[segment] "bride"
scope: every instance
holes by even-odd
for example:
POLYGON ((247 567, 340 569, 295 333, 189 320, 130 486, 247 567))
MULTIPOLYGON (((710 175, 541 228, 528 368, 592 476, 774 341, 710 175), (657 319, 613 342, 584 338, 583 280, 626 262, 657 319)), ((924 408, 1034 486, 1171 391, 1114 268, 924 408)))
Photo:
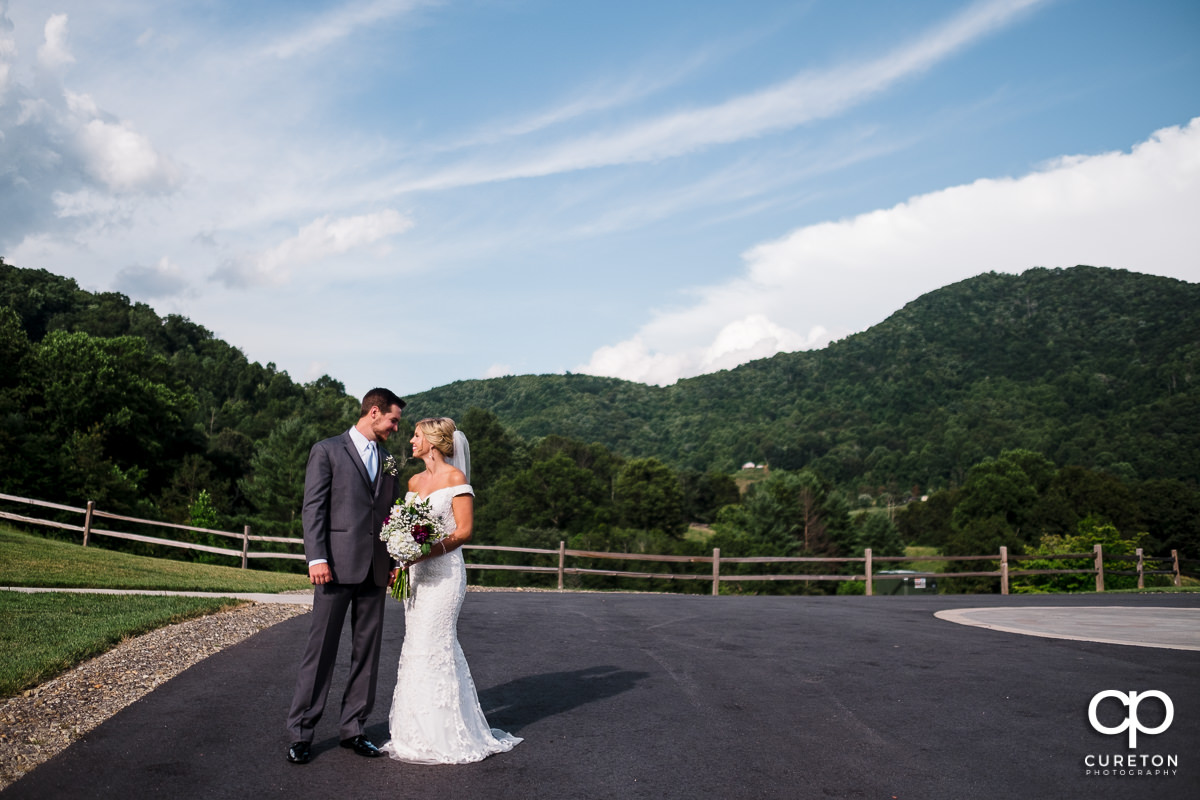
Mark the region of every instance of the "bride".
POLYGON ((414 457, 424 460, 425 470, 409 479, 407 501, 415 496, 430 501, 433 513, 441 518, 447 534, 427 555, 409 563, 410 596, 405 602, 405 633, 389 720, 391 740, 380 748, 394 759, 417 764, 459 764, 479 761, 493 754, 510 750, 523 739, 489 727, 479 703, 476 689, 457 637, 457 619, 466 593, 466 574, 461 548, 471 537, 473 525, 473 491, 469 484, 469 450, 466 437, 448 417, 419 420, 411 441, 414 457))

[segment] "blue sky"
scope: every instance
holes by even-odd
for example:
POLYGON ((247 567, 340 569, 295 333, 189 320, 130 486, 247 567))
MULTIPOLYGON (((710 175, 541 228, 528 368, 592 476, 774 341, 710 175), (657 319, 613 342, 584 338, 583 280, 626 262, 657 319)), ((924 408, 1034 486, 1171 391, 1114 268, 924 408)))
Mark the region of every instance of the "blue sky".
POLYGON ((1199 281, 1200 265, 1200 2, 1080 0, 705 2, 501 0, 354 0, 347 2, 0 0, 0 253, 10 264, 68 275, 90 290, 118 290, 164 314, 180 313, 303 383, 328 373, 357 395, 378 384, 408 394, 459 380, 508 374, 586 372, 662 384, 788 350, 815 348, 878 323, 920 294, 984 272, 1092 264, 1199 281))

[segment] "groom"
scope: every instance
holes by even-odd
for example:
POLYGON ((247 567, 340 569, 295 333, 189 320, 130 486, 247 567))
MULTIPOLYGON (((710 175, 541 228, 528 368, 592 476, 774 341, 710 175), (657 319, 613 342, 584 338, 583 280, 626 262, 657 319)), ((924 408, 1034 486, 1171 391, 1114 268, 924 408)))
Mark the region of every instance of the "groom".
POLYGON ((377 387, 363 397, 360 419, 349 431, 313 445, 308 458, 302 514, 305 550, 314 596, 312 622, 286 726, 292 741, 287 756, 289 762, 303 765, 310 760, 314 729, 324 710, 346 613, 351 611, 351 669, 342 702, 339 730, 340 744, 365 757, 376 757, 382 754, 362 733, 375 698, 387 587, 395 577, 394 565, 378 533, 401 488, 393 457, 380 458, 379 446, 397 429, 405 402, 389 390, 377 387))

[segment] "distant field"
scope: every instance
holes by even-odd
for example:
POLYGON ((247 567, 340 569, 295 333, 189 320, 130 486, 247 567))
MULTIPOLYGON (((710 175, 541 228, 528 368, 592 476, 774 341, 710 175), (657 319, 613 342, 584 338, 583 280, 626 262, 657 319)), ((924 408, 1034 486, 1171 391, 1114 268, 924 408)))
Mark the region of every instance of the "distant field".
MULTIPOLYGON (((945 571, 948 562, 934 561, 918 561, 914 562, 898 562, 897 569, 910 569, 920 572, 935 572, 940 573, 945 571)), ((941 555, 936 547, 914 546, 906 546, 904 555, 911 557, 924 557, 941 555)))

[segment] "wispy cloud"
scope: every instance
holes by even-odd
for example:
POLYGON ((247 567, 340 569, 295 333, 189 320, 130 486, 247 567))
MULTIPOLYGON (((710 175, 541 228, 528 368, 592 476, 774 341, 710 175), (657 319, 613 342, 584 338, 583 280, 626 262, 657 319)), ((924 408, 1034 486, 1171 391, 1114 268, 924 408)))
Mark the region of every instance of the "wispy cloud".
POLYGON ((636 74, 621 81, 609 81, 601 85, 573 89, 569 99, 510 121, 492 120, 477 133, 439 145, 438 150, 446 152, 493 144, 533 134, 608 110, 621 108, 653 96, 678 84, 712 59, 709 52, 701 52, 665 66, 656 64, 652 67, 644 67, 636 74))
POLYGON ((441 189, 487 182, 545 176, 592 168, 651 161, 680 156, 714 146, 752 139, 836 115, 909 77, 921 73, 987 35, 1001 29, 1044 0, 991 0, 971 7, 913 42, 872 61, 801 73, 782 83, 711 106, 670 113, 611 132, 591 134, 554 145, 539 146, 536 155, 502 162, 493 161, 461 164, 423 177, 398 179, 398 192, 441 189))
POLYGON ((265 284, 279 284, 287 281, 298 266, 345 253, 357 248, 375 244, 412 227, 412 220, 391 209, 380 212, 341 218, 321 217, 302 227, 295 236, 287 239, 260 255, 248 264, 228 264, 213 274, 212 278, 231 287, 265 284))
POLYGON ((412 12, 417 9, 440 4, 437 0, 372 0, 368 2, 353 2, 335 8, 317 17, 308 24, 274 41, 262 50, 265 55, 280 59, 287 59, 320 51, 359 32, 363 29, 412 12))

